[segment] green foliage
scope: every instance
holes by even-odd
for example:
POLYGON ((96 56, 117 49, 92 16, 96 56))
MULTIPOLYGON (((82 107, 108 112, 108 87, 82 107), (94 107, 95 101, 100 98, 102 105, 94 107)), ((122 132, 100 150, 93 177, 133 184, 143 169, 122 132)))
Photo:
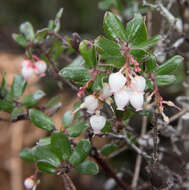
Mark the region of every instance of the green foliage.
POLYGON ((122 23, 118 17, 112 13, 110 12, 106 12, 104 18, 104 29, 106 34, 109 38, 113 40, 118 39, 125 40, 123 41, 127 40, 126 34, 124 28, 124 27, 122 23))
POLYGON ((12 111, 10 115, 10 120, 13 121, 14 121, 19 118, 19 117, 24 115, 24 111, 23 108, 19 107, 15 107, 12 111))
POLYGON ((87 140, 81 140, 77 145, 71 155, 69 160, 70 162, 73 166, 77 166, 87 158, 85 157, 87 157, 91 147, 90 142, 87 140))
POLYGON ((30 109, 29 112, 29 116, 32 122, 33 123, 38 127, 46 130, 51 131, 55 125, 52 119, 42 112, 38 110, 34 109, 30 109))
POLYGON ((68 135, 72 137, 77 137, 81 135, 81 133, 82 133, 87 129, 88 125, 86 122, 80 121, 78 122, 74 125, 73 126, 68 128, 68 135))
POLYGON ((31 23, 27 22, 24 22, 24 23, 20 25, 20 32, 24 35, 27 40, 32 41, 34 40, 35 36, 33 26, 32 27, 31 23))
POLYGON ((115 151, 119 149, 118 148, 116 144, 108 144, 104 145, 104 146, 101 151, 102 155, 107 156, 108 156, 115 151))
POLYGON ((155 79, 157 83, 157 85, 161 87, 164 86, 172 84, 174 81, 175 83, 176 78, 175 75, 159 75, 155 77, 155 79))
POLYGON ((24 98, 21 103, 28 108, 30 108, 36 106, 41 99, 45 96, 45 93, 43 91, 39 90, 37 90, 34 94, 26 96, 24 98))
POLYGON ((55 155, 58 155, 61 160, 68 160, 70 156, 71 152, 71 148, 69 140, 67 136, 61 132, 54 132, 51 136, 51 146, 52 150, 57 154, 55 155))
POLYGON ((83 162, 78 166, 77 165, 76 171, 81 174, 92 175, 96 175, 99 171, 98 165, 94 162, 87 160, 86 160, 83 162))
POLYGON ((74 120, 74 115, 72 110, 68 110, 64 115, 62 119, 62 122, 63 126, 67 128, 71 126, 72 124, 73 118, 74 120))
POLYGON ((84 40, 80 43, 79 49, 81 54, 85 61, 86 66, 90 68, 94 67, 98 64, 97 63, 96 51, 94 46, 90 41, 84 40))
POLYGON ((27 83, 24 79, 22 75, 15 75, 13 81, 11 88, 11 94, 13 98, 17 98, 21 96, 24 92, 27 85, 27 83))

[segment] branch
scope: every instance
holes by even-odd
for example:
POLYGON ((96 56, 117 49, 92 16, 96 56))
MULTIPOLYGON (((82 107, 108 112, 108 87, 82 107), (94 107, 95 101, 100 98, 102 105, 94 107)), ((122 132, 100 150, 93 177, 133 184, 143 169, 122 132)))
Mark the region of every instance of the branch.
POLYGON ((116 174, 111 167, 109 167, 108 163, 104 160, 98 152, 96 148, 94 147, 92 147, 92 150, 91 155, 103 169, 106 173, 108 175, 115 180, 118 185, 124 190, 129 190, 129 189, 124 183, 116 174))
POLYGON ((130 141, 130 140, 127 136, 126 132, 125 131, 125 135, 117 135, 113 133, 105 133, 110 136, 118 139, 122 139, 125 140, 126 143, 138 154, 142 156, 147 159, 152 159, 152 157, 145 152, 143 151, 130 141))

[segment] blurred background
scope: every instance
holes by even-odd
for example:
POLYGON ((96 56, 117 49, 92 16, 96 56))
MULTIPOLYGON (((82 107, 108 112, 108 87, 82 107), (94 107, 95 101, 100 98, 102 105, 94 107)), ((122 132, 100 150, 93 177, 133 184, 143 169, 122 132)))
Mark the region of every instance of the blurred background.
MULTIPOLYGON (((94 39, 98 35, 103 34, 103 20, 104 10, 101 8, 105 8, 103 3, 100 4, 101 9, 99 9, 99 0, 34 0, 30 1, 26 0, 0 0, 0 73, 6 72, 8 85, 12 84, 13 75, 20 73, 21 66, 20 64, 23 59, 24 50, 12 40, 11 35, 14 32, 18 32, 20 24, 26 21, 30 21, 36 30, 47 26, 49 20, 54 18, 59 8, 63 7, 64 9, 61 32, 66 35, 70 35, 75 32, 88 39, 94 39)), ((24 121, 20 121, 15 123, 0 122, 0 190, 24 190, 23 183, 24 179, 34 173, 34 165, 23 161, 19 157, 19 151, 24 147, 32 147, 39 138, 45 136, 46 132, 35 127, 30 122, 24 121)), ((78 176, 73 173, 72 178, 78 190, 92 190, 103 189, 103 185, 105 177, 100 174, 94 180, 93 177, 85 176, 78 176)), ((40 190, 63 190, 63 183, 61 178, 53 175, 43 175, 41 178, 40 190)), ((71 92, 60 91, 55 91, 63 96, 63 109, 58 112, 53 118, 59 128, 61 125, 61 117, 66 110, 72 107, 75 98, 71 92)), ((167 99, 173 100, 178 95, 183 93, 183 88, 181 84, 184 80, 182 67, 179 71, 178 80, 177 84, 162 90, 163 96, 167 99)), ((134 12, 138 11, 137 2, 134 6, 130 7, 130 3, 136 0, 121 0, 128 9, 123 14, 126 21, 132 17, 134 12)), ((29 82, 30 88, 27 89, 26 94, 30 94, 37 89, 41 88, 45 89, 44 81, 40 81, 36 78, 34 78, 29 82)), ((153 18, 154 24, 152 28, 151 34, 159 33, 160 29, 161 16, 155 12, 153 18)), ((125 155, 133 156, 130 151, 127 155, 125 151, 124 157, 120 156, 110 163, 118 168, 124 166, 120 163, 125 163, 125 155)), ((126 167, 132 169, 133 169, 135 163, 131 158, 126 167)), ((174 14, 179 15, 178 7, 174 6, 172 10, 174 14)), ((97 145, 103 143, 98 138, 97 145)), ((145 9, 140 11, 145 13, 145 9)), ((140 119, 136 122, 140 123, 140 119)))

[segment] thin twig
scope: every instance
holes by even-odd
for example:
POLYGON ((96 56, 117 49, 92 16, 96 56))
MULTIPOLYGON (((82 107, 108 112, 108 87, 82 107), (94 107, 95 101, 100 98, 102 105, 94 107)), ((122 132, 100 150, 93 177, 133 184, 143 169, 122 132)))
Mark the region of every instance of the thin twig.
MULTIPOLYGON (((134 188, 138 187, 137 186, 138 181, 140 172, 141 165, 142 161, 142 157, 141 155, 137 155, 135 166, 134 177, 133 175, 132 183, 131 187, 134 188)), ((146 133, 147 125, 147 118, 148 117, 144 116, 143 115, 142 122, 141 137, 146 133)), ((140 145, 140 149, 142 150, 142 148, 140 145)))
POLYGON ((63 180, 65 190, 77 190, 74 184, 69 176, 65 173, 64 172, 61 176, 63 180))

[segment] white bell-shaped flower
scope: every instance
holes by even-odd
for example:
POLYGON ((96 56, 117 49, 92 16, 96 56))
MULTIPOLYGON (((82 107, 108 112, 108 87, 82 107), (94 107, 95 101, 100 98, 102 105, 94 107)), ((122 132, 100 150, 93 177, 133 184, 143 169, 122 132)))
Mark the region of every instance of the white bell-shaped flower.
POLYGON ((108 83, 103 83, 103 89, 101 91, 100 98, 105 99, 111 96, 112 96, 113 93, 112 92, 108 83))
POLYGON ((130 97, 131 89, 129 88, 123 87, 125 88, 123 88, 119 91, 115 93, 114 94, 114 98, 117 108, 117 110, 121 110, 124 111, 124 107, 128 104, 130 97))
POLYGON ((21 70, 22 75, 26 81, 27 80, 32 76, 32 75, 34 71, 33 68, 27 65, 22 67, 22 72, 21 70))
POLYGON ((120 72, 118 72, 110 74, 109 78, 109 82, 110 88, 112 92, 116 92, 120 90, 122 88, 123 88, 126 82, 126 79, 124 75, 120 72))
POLYGON ((90 124, 92 128, 96 134, 100 133, 101 131, 104 127, 106 123, 106 118, 103 116, 98 115, 94 115, 90 117, 90 124))
POLYGON ((38 61, 35 63, 36 70, 35 68, 36 75, 37 74, 41 76, 44 76, 45 72, 47 68, 47 67, 46 63, 42 60, 38 61))
POLYGON ((88 113, 92 114, 93 113, 94 113, 98 106, 98 100, 95 96, 91 95, 85 97, 83 106, 80 108, 86 108, 88 113))
POLYGON ((133 91, 131 95, 130 96, 130 103, 136 110, 137 111, 144 109, 143 108, 144 100, 144 96, 143 92, 139 92, 133 91))
POLYGON ((24 184, 25 188, 29 190, 32 190, 36 184, 35 184, 34 180, 30 177, 29 177, 25 179, 24 184))
POLYGON ((28 66, 31 62, 30 60, 24 59, 21 63, 22 67, 28 66))
POLYGON ((146 85, 146 81, 144 77, 140 76, 137 76, 131 79, 131 88, 136 91, 141 92, 143 92, 145 89, 146 85))

